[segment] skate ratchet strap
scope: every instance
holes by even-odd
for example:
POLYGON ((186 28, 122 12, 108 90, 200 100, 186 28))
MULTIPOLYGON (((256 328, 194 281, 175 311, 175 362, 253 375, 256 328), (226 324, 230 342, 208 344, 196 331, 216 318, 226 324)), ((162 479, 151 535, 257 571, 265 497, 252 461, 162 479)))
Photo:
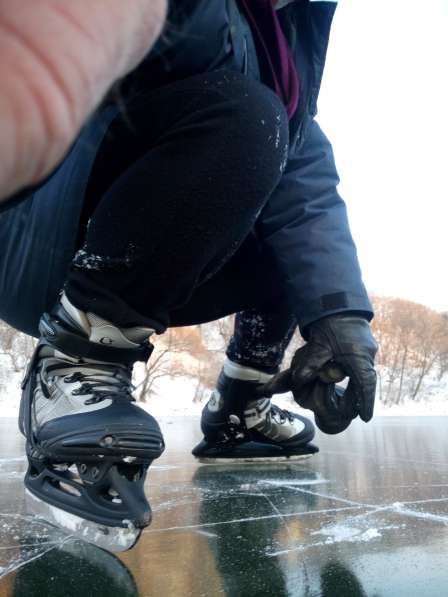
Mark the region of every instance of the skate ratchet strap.
POLYGON ((43 340, 50 346, 67 355, 72 357, 125 365, 131 365, 137 362, 147 362, 152 354, 154 347, 148 342, 137 347, 128 349, 111 347, 92 342, 69 329, 61 320, 55 318, 48 314, 44 314, 39 323, 39 330, 43 340))

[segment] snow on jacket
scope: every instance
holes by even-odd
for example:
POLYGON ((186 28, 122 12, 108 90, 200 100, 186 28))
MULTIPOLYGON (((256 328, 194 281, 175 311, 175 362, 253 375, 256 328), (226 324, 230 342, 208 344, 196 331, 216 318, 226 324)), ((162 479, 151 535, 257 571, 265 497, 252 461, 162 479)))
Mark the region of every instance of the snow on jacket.
MULTIPOLYGON (((314 119, 332 20, 337 2, 314 0, 279 0, 279 19, 294 56, 300 80, 300 99, 298 109, 290 123, 290 149, 289 162, 283 177, 257 222, 257 234, 272 255, 281 273, 301 328, 325 315, 348 310, 362 311, 370 318, 372 311, 363 282, 347 218, 345 204, 337 193, 338 178, 331 146, 314 119)), ((84 193, 96 153, 108 125, 118 112, 118 107, 110 102, 101 108, 88 123, 62 164, 45 182, 31 192, 27 199, 0 214, 0 318, 28 334, 38 335, 37 325, 41 314, 52 307, 64 282, 74 252, 79 219, 84 193)), ((250 28, 238 8, 236 0, 172 0, 166 31, 142 65, 124 81, 123 89, 130 94, 137 89, 161 86, 178 79, 221 68, 242 72, 252 79, 261 80, 257 56, 250 28)))

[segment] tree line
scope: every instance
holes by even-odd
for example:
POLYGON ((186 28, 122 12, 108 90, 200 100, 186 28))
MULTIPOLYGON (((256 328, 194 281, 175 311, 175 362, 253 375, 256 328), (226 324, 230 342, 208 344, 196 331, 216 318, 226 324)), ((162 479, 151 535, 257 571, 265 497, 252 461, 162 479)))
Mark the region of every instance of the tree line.
MULTIPOLYGON (((371 296, 376 316, 372 323, 373 332, 379 344, 379 349, 376 362, 378 375, 378 399, 386 405, 395 405, 407 400, 417 401, 425 398, 429 392, 441 385, 448 371, 448 314, 439 313, 417 303, 393 297, 371 296)), ((138 400, 147 401, 156 393, 157 382, 167 377, 187 377, 194 380, 195 390, 194 400, 202 401, 214 385, 225 356, 225 349, 233 331, 233 316, 209 324, 183 328, 170 329, 167 333, 155 339, 156 348, 148 364, 137 367, 136 384, 136 396, 138 400)), ((0 386, 5 386, 8 373, 5 368, 15 372, 22 371, 35 346, 35 340, 17 332, 0 321, 0 354, 3 358, 0 365, 0 386)), ((303 342, 298 330, 288 350, 285 361, 286 368, 294 352, 303 342)))
POLYGON ((417 303, 401 299, 373 296, 372 300, 376 316, 372 323, 373 331, 379 345, 377 360, 379 399, 387 405, 399 404, 405 399, 416 401, 425 397, 425 393, 442 381, 448 370, 448 314, 437 312, 417 303))

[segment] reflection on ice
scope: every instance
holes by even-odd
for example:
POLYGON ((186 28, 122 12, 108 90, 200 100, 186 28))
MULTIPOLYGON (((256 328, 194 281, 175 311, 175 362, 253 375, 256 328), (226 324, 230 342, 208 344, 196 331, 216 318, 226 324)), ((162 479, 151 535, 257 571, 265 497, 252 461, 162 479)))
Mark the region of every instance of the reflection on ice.
MULTIPOLYGON (((0 460, 0 509, 15 516, 0 516, 0 593, 13 597, 49 595, 66 597, 124 595, 171 595, 245 597, 348 597, 441 597, 448 586, 447 556, 448 490, 448 445, 444 420, 374 422, 370 425, 355 424, 339 437, 317 437, 322 452, 304 463, 271 465, 220 465, 200 466, 187 454, 199 439, 198 421, 181 418, 164 427, 168 450, 150 470, 147 488, 154 514, 153 524, 144 534, 136 549, 117 559, 47 528, 42 522, 18 515, 24 490, 19 473, 27 466, 24 458, 0 460), (125 562, 135 576, 135 580, 121 562, 125 562)), ((14 438, 2 431, 0 419, 0 454, 20 455, 21 451, 9 449, 14 438)))
POLYGON ((27 457, 23 456, 22 457, 10 458, 0 458, 0 467, 4 466, 5 464, 8 465, 21 462, 22 463, 26 463, 26 458, 27 457))
POLYGON ((134 579, 128 569, 116 556, 85 542, 77 541, 40 520, 29 516, 0 514, 0 579, 14 572, 14 596, 37 595, 51 595, 56 593, 65 597, 84 595, 118 595, 122 597, 137 597, 138 593, 134 579), (56 577, 60 580, 58 585, 54 586, 53 582, 56 577))
POLYGON ((14 471, 8 472, 4 472, 0 470, 0 481, 3 482, 6 480, 23 480, 25 473, 23 472, 14 471))
POLYGON ((5 474, 23 474, 25 471, 27 463, 25 457, 21 458, 0 459, 0 476, 3 476, 5 474))
POLYGON ((55 547, 67 541, 67 536, 41 521, 29 516, 9 514, 0 514, 0 577, 1 577, 40 557, 55 547))
POLYGON ((0 460, 0 485, 10 480, 15 480, 22 481, 24 476, 27 464, 26 459, 27 458, 22 457, 18 458, 8 458, 10 459, 2 458, 0 460))

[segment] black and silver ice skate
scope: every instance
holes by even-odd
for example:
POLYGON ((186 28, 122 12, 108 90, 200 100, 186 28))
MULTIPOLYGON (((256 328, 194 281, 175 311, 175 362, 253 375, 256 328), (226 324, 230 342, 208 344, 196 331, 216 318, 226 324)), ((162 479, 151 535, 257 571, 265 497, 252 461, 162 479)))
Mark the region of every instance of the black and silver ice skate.
POLYGON ((269 398, 258 398, 255 391, 260 385, 267 382, 270 376, 250 368, 242 367, 227 360, 217 382, 217 386, 202 413, 201 426, 204 438, 194 449, 192 453, 203 463, 230 462, 264 462, 301 459, 317 452, 318 448, 311 443, 315 433, 313 424, 306 418, 273 405, 269 398))
POLYGON ((135 404, 132 394, 133 388, 131 383, 132 365, 137 361, 147 361, 153 349, 148 340, 151 330, 139 328, 121 330, 92 314, 79 311, 64 296, 52 314, 43 316, 40 323, 41 337, 24 380, 19 422, 21 431, 27 439, 26 447, 29 466, 25 479, 28 506, 33 513, 85 540, 112 551, 123 551, 132 547, 151 520, 151 511, 144 492, 144 484, 149 464, 163 453, 164 447, 163 437, 155 419, 135 404))

